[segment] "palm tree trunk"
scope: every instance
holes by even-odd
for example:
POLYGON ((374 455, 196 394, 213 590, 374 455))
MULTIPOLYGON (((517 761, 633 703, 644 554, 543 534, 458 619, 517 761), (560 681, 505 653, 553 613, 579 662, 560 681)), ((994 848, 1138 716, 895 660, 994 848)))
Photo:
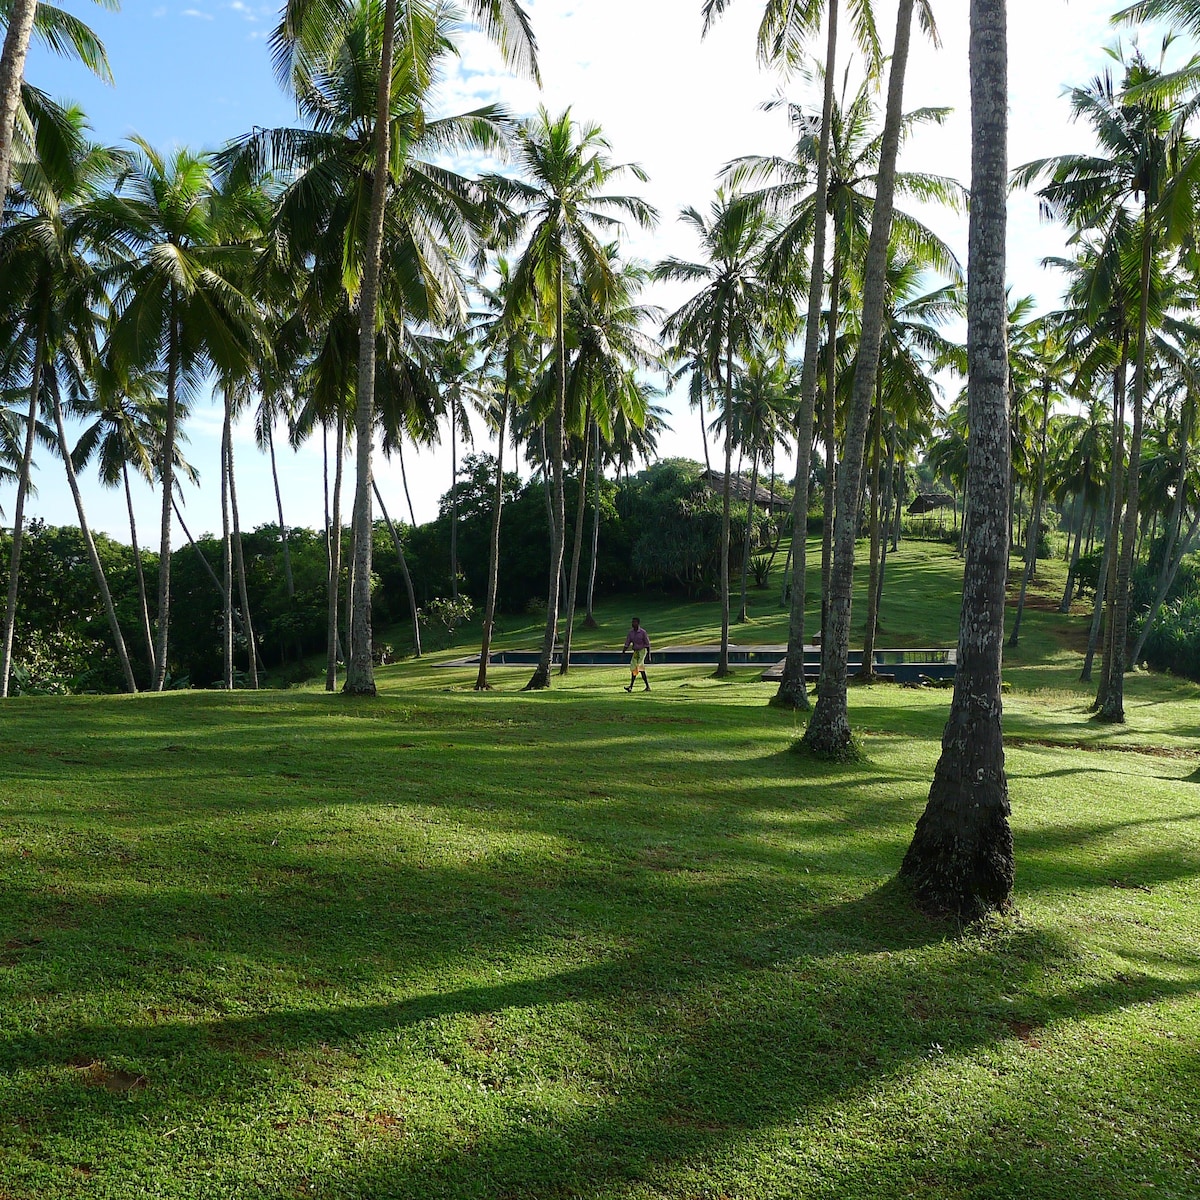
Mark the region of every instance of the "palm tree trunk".
POLYGON ((234 690, 233 580, 233 569, 231 531, 229 512, 229 444, 231 436, 231 404, 227 391, 224 400, 224 411, 221 444, 220 484, 222 519, 222 585, 223 607, 223 682, 226 690, 234 690))
POLYGON ((593 518, 590 567, 586 606, 585 627, 591 629, 598 627, 593 612, 598 559, 598 544, 600 521, 601 473, 600 434, 598 422, 593 422, 593 458, 594 490, 593 518))
MULTIPOLYGON (((810 268, 805 348, 801 378, 801 403, 796 423, 797 453, 792 512, 791 563, 791 587, 787 654, 779 687, 771 704, 804 710, 809 706, 804 670, 804 646, 806 591, 806 545, 810 466, 819 365, 819 325, 824 282, 829 166, 839 14, 839 0, 828 0, 824 87, 814 206, 814 240, 810 268)), ((837 257, 835 244, 835 274, 837 257)))
POLYGON ((122 463, 122 475, 129 519, 131 541, 138 584, 139 598, 147 656, 151 679, 156 671, 154 644, 148 607, 148 599, 141 553, 139 545, 127 463, 122 463))
POLYGON ((698 407, 699 411, 702 437, 702 443, 707 476, 710 480, 712 476, 707 433, 706 415, 703 394, 702 390, 698 407))
POLYGON ((588 457, 590 446, 591 405, 589 400, 585 414, 583 445, 583 457, 580 467, 577 501, 577 507, 571 566, 569 575, 565 616, 565 627, 559 672, 562 676, 569 673, 575 607, 585 519, 588 457))
POLYGON ((1172 545, 1168 547, 1164 555, 1164 561, 1153 603, 1148 611, 1141 631, 1129 658, 1129 667, 1135 666, 1138 661, 1176 576, 1183 559, 1186 555, 1200 525, 1200 509, 1192 519, 1182 541, 1172 540, 1172 545), (1179 553, 1174 552, 1177 544, 1179 553))
POLYGON ((1084 521, 1083 516, 1084 495, 1081 491, 1076 499, 1075 510, 1074 514, 1077 525, 1075 532, 1067 578, 1062 599, 1058 610, 1060 614, 1068 614, 1072 597, 1072 591, 1077 571, 1082 539, 1084 521))
POLYGON ((415 519, 415 513, 407 481, 406 469, 403 457, 402 444, 402 439, 397 439, 396 447, 397 451, 397 455, 401 470, 402 482, 408 507, 410 514, 410 523, 413 528, 417 528, 417 523, 415 519))
POLYGON ((258 660, 257 645, 253 628, 241 531, 231 424, 227 447, 227 454, 230 508, 232 519, 234 561, 237 577, 242 617, 243 631, 248 643, 248 670, 251 689, 259 690, 258 660))
POLYGON ((822 644, 826 639, 826 626, 833 553, 833 534, 836 516, 836 496, 838 468, 836 438, 837 331, 839 320, 842 266, 839 248, 841 236, 839 219, 835 213, 834 222, 833 255, 830 300, 828 341, 826 359, 826 406, 824 416, 825 469, 826 484, 823 493, 821 624, 822 644))
POLYGON ((338 602, 340 585, 342 532, 341 517, 341 495, 343 471, 345 433, 342 415, 339 411, 336 423, 336 439, 335 444, 337 452, 329 542, 327 592, 327 646, 326 691, 335 691, 339 642, 338 621, 338 602))
POLYGON ((288 530, 284 518, 273 438, 272 422, 268 422, 266 428, 266 436, 269 453, 274 491, 276 500, 282 549, 286 588, 289 600, 294 598, 295 593, 294 580, 291 560, 288 530))
POLYGON ((882 394, 881 381, 877 379, 874 427, 873 434, 871 483, 870 487, 871 509, 869 518, 870 538, 868 605, 862 660, 858 674, 859 679, 868 682, 875 680, 874 657, 878 611, 878 590, 880 566, 881 519, 882 499, 880 492, 882 468, 881 460, 882 446, 882 394))
POLYGON ((1028 586, 1035 573, 1038 546, 1040 539, 1041 515, 1045 484, 1048 412, 1050 393, 1050 382, 1047 378, 1043 383, 1043 409, 1041 422, 1039 459, 1033 510, 1026 529, 1025 561, 1013 628, 1007 643, 1010 648, 1016 648, 1019 643, 1019 633, 1022 620, 1028 586))
POLYGON ((895 481, 896 422, 893 418, 888 445, 887 467, 882 496, 881 537, 879 569, 876 585, 874 590, 876 615, 874 624, 877 637, 878 615, 881 609, 890 539, 888 526, 891 522, 892 500, 895 481))
MULTIPOLYGON (((8 697, 12 662, 12 651, 19 586, 19 573, 23 535, 24 506, 30 483, 31 466, 36 436, 43 361, 45 354, 46 333, 50 312, 49 296, 44 296, 34 341, 34 355, 31 372, 29 403, 24 444, 15 503, 6 609, 3 636, 2 659, 0 663, 0 697, 8 697)), ((0 212, 3 206, 0 196, 0 212)))
POLYGON ((971 505, 956 677, 951 708, 927 803, 901 868, 921 906, 970 919, 1006 904, 1013 885, 1014 865, 1002 728, 1001 669, 1009 537, 1006 495, 1010 446, 1006 390, 1007 372, 1005 270, 1007 178, 1007 44, 1005 0, 971 0, 972 172, 968 278, 969 421, 972 432, 968 450, 971 505))
POLYGON ((37 0, 11 0, 6 13, 8 23, 0 60, 0 218, 6 209, 6 199, 11 178, 12 156, 16 115, 20 105, 20 95, 27 52, 37 7, 37 0))
POLYGON ((160 540, 158 619, 155 654, 156 668, 153 690, 160 691, 164 689, 168 667, 169 618, 170 614, 171 523, 174 494, 174 456, 177 420, 177 395, 179 363, 179 323, 175 290, 172 286, 169 301, 169 315, 167 369, 167 400, 160 472, 160 481, 163 489, 160 540))
POLYGON ((858 499, 870 408, 875 389, 884 312, 887 254, 891 230, 897 155, 901 126, 904 79, 907 63, 914 0, 899 0, 895 45, 890 67, 888 101, 883 135, 870 242, 865 266, 860 338, 838 488, 826 637, 823 643, 817 703, 804 736, 806 747, 822 755, 842 755, 849 749, 851 738, 846 691, 855 543, 858 523, 858 499))
POLYGON ((732 362, 733 358, 732 337, 732 315, 727 313, 725 360, 725 409, 724 414, 725 436, 725 460, 723 486, 723 502, 719 565, 722 618, 719 658, 715 678, 724 678, 730 674, 729 657, 730 596, 729 585, 729 562, 731 511, 731 475, 733 442, 732 433, 732 362))
POLYGON ((104 607, 128 692, 135 695, 138 691, 127 649, 117 617, 113 600, 94 541, 89 529, 67 438, 55 372, 50 371, 48 380, 58 438, 59 449, 63 459, 68 483, 75 506, 81 532, 104 607))
POLYGON ((560 256, 557 266, 555 314, 556 360, 556 395, 551 446, 554 494, 551 516, 551 536, 546 627, 539 662, 524 690, 541 690, 549 687, 554 644, 556 639, 565 538, 565 502, 563 472, 565 433, 566 381, 565 321, 564 312, 564 267, 560 256))
POLYGON ((450 566, 452 599, 457 603, 458 597, 458 567, 457 544, 458 509, 457 481, 456 432, 456 405, 451 402, 451 420, 450 443, 452 463, 450 545, 450 566))
POLYGON ((487 676, 497 600, 501 520, 504 495, 503 459, 510 396, 509 381, 506 372, 498 431, 496 477, 493 499, 492 525, 489 546, 488 586, 483 618, 480 663, 475 686, 476 691, 491 689, 487 676))
POLYGON ((377 481, 373 478, 372 483, 381 514, 392 538, 397 554, 409 601, 414 643, 414 658, 422 658, 420 634, 419 613, 411 576, 400 537, 386 509, 377 481))
POLYGON ((756 509, 755 499, 756 497, 760 458, 757 443, 752 446, 752 469, 749 496, 747 505, 746 524, 743 541, 741 589, 738 623, 748 622, 747 602, 748 576, 750 566, 751 541, 754 528, 756 509))
POLYGON ((359 334, 356 421, 356 489, 353 519, 353 564, 350 591, 354 603, 349 633, 350 642, 344 691, 350 695, 373 696, 377 693, 373 673, 371 582, 373 535, 371 474, 375 399, 376 322, 386 199, 389 178, 391 83, 397 0, 385 0, 374 135, 374 165, 371 204, 359 304, 359 334))

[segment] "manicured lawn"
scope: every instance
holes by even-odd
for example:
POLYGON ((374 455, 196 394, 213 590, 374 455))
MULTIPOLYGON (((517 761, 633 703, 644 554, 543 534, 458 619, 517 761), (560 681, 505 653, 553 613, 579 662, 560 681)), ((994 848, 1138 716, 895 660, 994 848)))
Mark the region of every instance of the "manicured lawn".
MULTIPOLYGON (((424 661, 384 669, 380 699, 356 703, 316 691, 8 701, 0 763, 0 1198, 92 1197, 621 1198, 691 1200, 815 1197, 1194 1197, 1200 1194, 1200 687, 1139 674, 1130 678, 1127 728, 1091 724, 1073 642, 1087 621, 1034 609, 1006 670, 1008 757, 1019 872, 1014 912, 967 931, 916 914, 893 880, 927 790, 950 693, 879 686, 852 690, 852 713, 868 758, 855 766, 821 766, 789 752, 801 719, 766 707, 772 689, 748 669, 721 683, 698 668, 652 669, 653 694, 625 696, 621 671, 578 669, 547 694, 520 694, 528 670, 496 669, 497 692, 472 694, 473 672, 424 661)), ((883 644, 953 644, 960 568, 940 547, 911 544, 891 567, 883 644)), ((711 639, 715 606, 637 603, 657 643, 711 639)), ((579 645, 620 644, 630 605, 607 604, 579 645)), ((775 582, 756 607, 751 642, 784 640, 775 582)), ((513 619, 499 644, 533 645, 535 622, 513 619)))

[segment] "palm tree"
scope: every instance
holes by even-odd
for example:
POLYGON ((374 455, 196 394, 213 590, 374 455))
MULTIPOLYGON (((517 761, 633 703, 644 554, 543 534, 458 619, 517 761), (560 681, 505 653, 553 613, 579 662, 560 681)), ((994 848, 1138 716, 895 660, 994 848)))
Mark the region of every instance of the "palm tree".
POLYGON ((536 116, 524 125, 517 136, 516 157, 526 179, 492 179, 493 185, 507 198, 523 206, 511 229, 514 237, 527 233, 525 248, 512 271, 508 304, 513 313, 532 307, 553 314, 555 395, 550 420, 550 464, 553 483, 547 621, 539 663, 526 687, 530 691, 548 687, 560 602, 559 593, 565 546, 565 504, 563 476, 566 430, 568 366, 566 348, 567 289, 573 277, 600 299, 615 286, 615 278, 602 235, 618 228, 621 216, 629 216, 647 229, 658 219, 655 210, 640 198, 606 192, 608 185, 627 170, 642 182, 647 177, 638 165, 615 165, 608 156, 610 148, 597 125, 575 123, 568 109, 555 119, 542 107, 536 116))
MULTIPOLYGON (((847 705, 846 682, 855 544, 864 450, 871 405, 875 393, 885 302, 886 268, 891 231, 896 163, 903 122, 902 99, 913 13, 918 0, 899 0, 896 39, 890 67, 887 108, 882 139, 870 241, 864 269, 860 335, 851 400, 847 418, 843 470, 839 473, 834 534, 834 557, 829 589, 827 631, 823 639, 817 703, 803 739, 808 748, 821 755, 841 755, 848 750, 851 735, 847 705)), ((934 35, 932 14, 926 0, 919 0, 921 24, 934 35)))
POLYGON ((703 262, 688 262, 674 258, 664 260, 654 269, 655 278, 699 285, 696 295, 665 320, 664 331, 668 338, 702 356, 707 374, 723 388, 725 444, 719 581, 722 607, 721 646, 716 678, 729 674, 729 634, 730 612, 729 571, 734 374, 736 357, 753 354, 758 348, 765 323, 770 316, 785 324, 788 298, 770 290, 760 271, 761 251, 770 227, 760 208, 718 191, 706 218, 694 208, 684 209, 680 216, 698 236, 704 256, 703 262))
MULTIPOLYGON (((381 167, 393 161, 392 118, 395 99, 423 101, 434 79, 434 67, 447 47, 445 11, 404 0, 403 31, 397 51, 398 0, 386 0, 370 63, 376 82, 376 101, 371 132, 370 205, 358 276, 354 286, 359 322, 355 420, 357 476, 352 535, 354 554, 351 588, 353 614, 345 691, 352 694, 374 695, 370 598, 372 538, 371 499, 371 460, 375 421, 375 365, 380 280, 386 211, 393 171, 381 167)), ((272 37, 278 72, 283 80, 301 80, 306 87, 310 66, 326 64, 329 45, 338 51, 338 38, 330 38, 329 5, 321 0, 288 0, 280 23, 272 37)), ((470 13, 499 44, 506 61, 536 76, 535 46, 526 16, 515 0, 472 0, 470 13)), ((394 144, 398 151, 409 149, 399 138, 394 144)))
MULTIPOLYGON (((14 142, 23 102, 31 98, 29 89, 23 87, 24 66, 29 43, 34 32, 53 52, 72 55, 107 83, 112 78, 104 47, 91 29, 77 18, 57 7, 33 0, 4 0, 0 5, 0 20, 6 27, 0 62, 0 218, 4 215, 12 172, 14 142)), ((117 9, 120 0, 97 0, 106 7, 117 9)))
POLYGON ((100 242, 121 247, 125 259, 115 269, 114 319, 109 336, 109 354, 119 369, 131 376, 139 369, 162 370, 165 377, 166 407, 159 473, 162 488, 155 690, 163 689, 168 669, 172 508, 176 436, 190 396, 211 367, 231 375, 246 371, 259 330, 258 315, 252 303, 226 278, 229 256, 213 206, 214 186, 211 155, 179 147, 167 157, 136 137, 113 195, 102 197, 94 207, 93 234, 100 242))
POLYGON ((1001 666, 1009 540, 1007 517, 1008 462, 1005 243, 1007 188, 1007 41, 1005 0, 971 0, 972 169, 968 283, 968 391, 970 411, 969 520, 957 668, 951 708, 927 804, 900 870, 921 905, 971 918, 1006 903, 1013 885, 1014 861, 1002 732, 1001 666))
MULTIPOLYGON (((1136 51, 1126 63, 1120 91, 1108 70, 1086 87, 1071 90, 1073 113, 1089 120, 1100 144, 1099 154, 1061 156, 1028 164, 1014 173, 1017 183, 1028 184, 1047 174, 1050 181, 1039 190, 1044 209, 1081 229, 1106 227, 1124 215, 1133 226, 1140 262, 1132 417, 1124 510, 1108 634, 1111 643, 1095 703, 1100 720, 1124 722, 1123 679, 1126 664, 1129 587, 1138 529, 1138 482, 1147 380, 1147 347, 1150 330, 1151 288, 1154 260, 1162 249, 1189 235, 1193 224, 1196 185, 1200 177, 1200 150, 1182 135, 1179 119, 1182 111, 1172 92, 1165 94, 1154 87, 1165 73, 1136 51)), ((1184 71, 1197 67, 1194 60, 1184 71)))

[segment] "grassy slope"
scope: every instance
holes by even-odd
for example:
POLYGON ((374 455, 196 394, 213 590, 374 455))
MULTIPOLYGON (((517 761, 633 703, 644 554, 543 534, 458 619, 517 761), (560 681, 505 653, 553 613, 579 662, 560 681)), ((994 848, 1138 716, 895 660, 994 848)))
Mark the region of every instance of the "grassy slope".
MULTIPOLYGON (((748 671, 720 684, 696 669, 655 670, 652 696, 622 694, 620 671, 578 670, 547 695, 520 695, 527 671, 496 671, 500 692, 472 695, 469 672, 411 663, 384 671, 381 699, 359 704, 315 692, 9 701, 0 764, 0 1198, 67 1197, 874 1197, 1193 1197, 1200 1194, 1200 964, 1200 804, 1194 734, 1198 687, 1131 676, 1128 728, 1091 725, 1071 646, 1085 620, 1034 611, 1007 669, 1008 758, 1019 864, 1017 911, 966 933, 914 915, 891 881, 926 793, 950 693, 877 687, 851 692, 868 762, 824 768, 788 753, 798 719, 764 707, 771 690, 748 671)), ((883 644, 952 642, 958 566, 937 547, 912 546, 896 564, 883 644)), ((710 638, 714 608, 639 605, 657 642, 710 638)), ((627 611, 612 605, 583 644, 620 642, 627 611)), ((737 640, 775 641, 783 618, 765 615, 737 640)), ((514 628, 503 645, 532 640, 514 628)))

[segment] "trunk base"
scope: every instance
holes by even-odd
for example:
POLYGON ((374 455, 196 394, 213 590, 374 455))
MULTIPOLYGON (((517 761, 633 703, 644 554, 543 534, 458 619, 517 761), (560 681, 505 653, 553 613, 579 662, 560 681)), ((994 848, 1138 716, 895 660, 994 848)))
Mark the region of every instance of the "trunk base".
POLYGON ((523 689, 523 691, 543 690, 550 688, 549 670, 539 666, 523 689))
POLYGON ((1102 723, 1122 724, 1127 723, 1123 708, 1123 702, 1119 699, 1109 699, 1096 708, 1093 719, 1102 723))
MULTIPOLYGON (((1003 911, 1009 907, 1014 877, 1013 839, 1007 818, 997 811, 973 831, 964 830, 960 824, 952 831, 930 818, 928 809, 919 822, 899 875, 910 884, 915 899, 922 909, 940 915, 950 914, 966 921, 976 921, 992 911, 1003 911)), ((931 796, 930 806, 949 804, 949 798, 931 796)))
POLYGON ((494 690, 493 686, 485 680, 486 681, 477 681, 473 689, 478 692, 483 691, 489 691, 494 690))
POLYGON ((819 697, 811 719, 804 735, 796 747, 819 758, 835 761, 853 761, 862 757, 862 752, 853 737, 844 703, 836 711, 830 712, 831 705, 827 697, 819 697))
POLYGON ((586 616, 583 624, 585 628, 591 629, 595 629, 599 627, 594 617, 590 613, 586 616))
POLYGON ((343 684, 342 694, 350 696, 373 697, 377 696, 377 688, 373 681, 369 679, 352 683, 349 679, 343 684))
POLYGON ((811 704, 805 688, 785 679, 781 682, 776 694, 768 702, 769 706, 795 711, 811 711, 811 704))
POLYGON ((873 685, 881 682, 881 677, 872 670, 861 670, 852 677, 852 683, 863 685, 873 685))

